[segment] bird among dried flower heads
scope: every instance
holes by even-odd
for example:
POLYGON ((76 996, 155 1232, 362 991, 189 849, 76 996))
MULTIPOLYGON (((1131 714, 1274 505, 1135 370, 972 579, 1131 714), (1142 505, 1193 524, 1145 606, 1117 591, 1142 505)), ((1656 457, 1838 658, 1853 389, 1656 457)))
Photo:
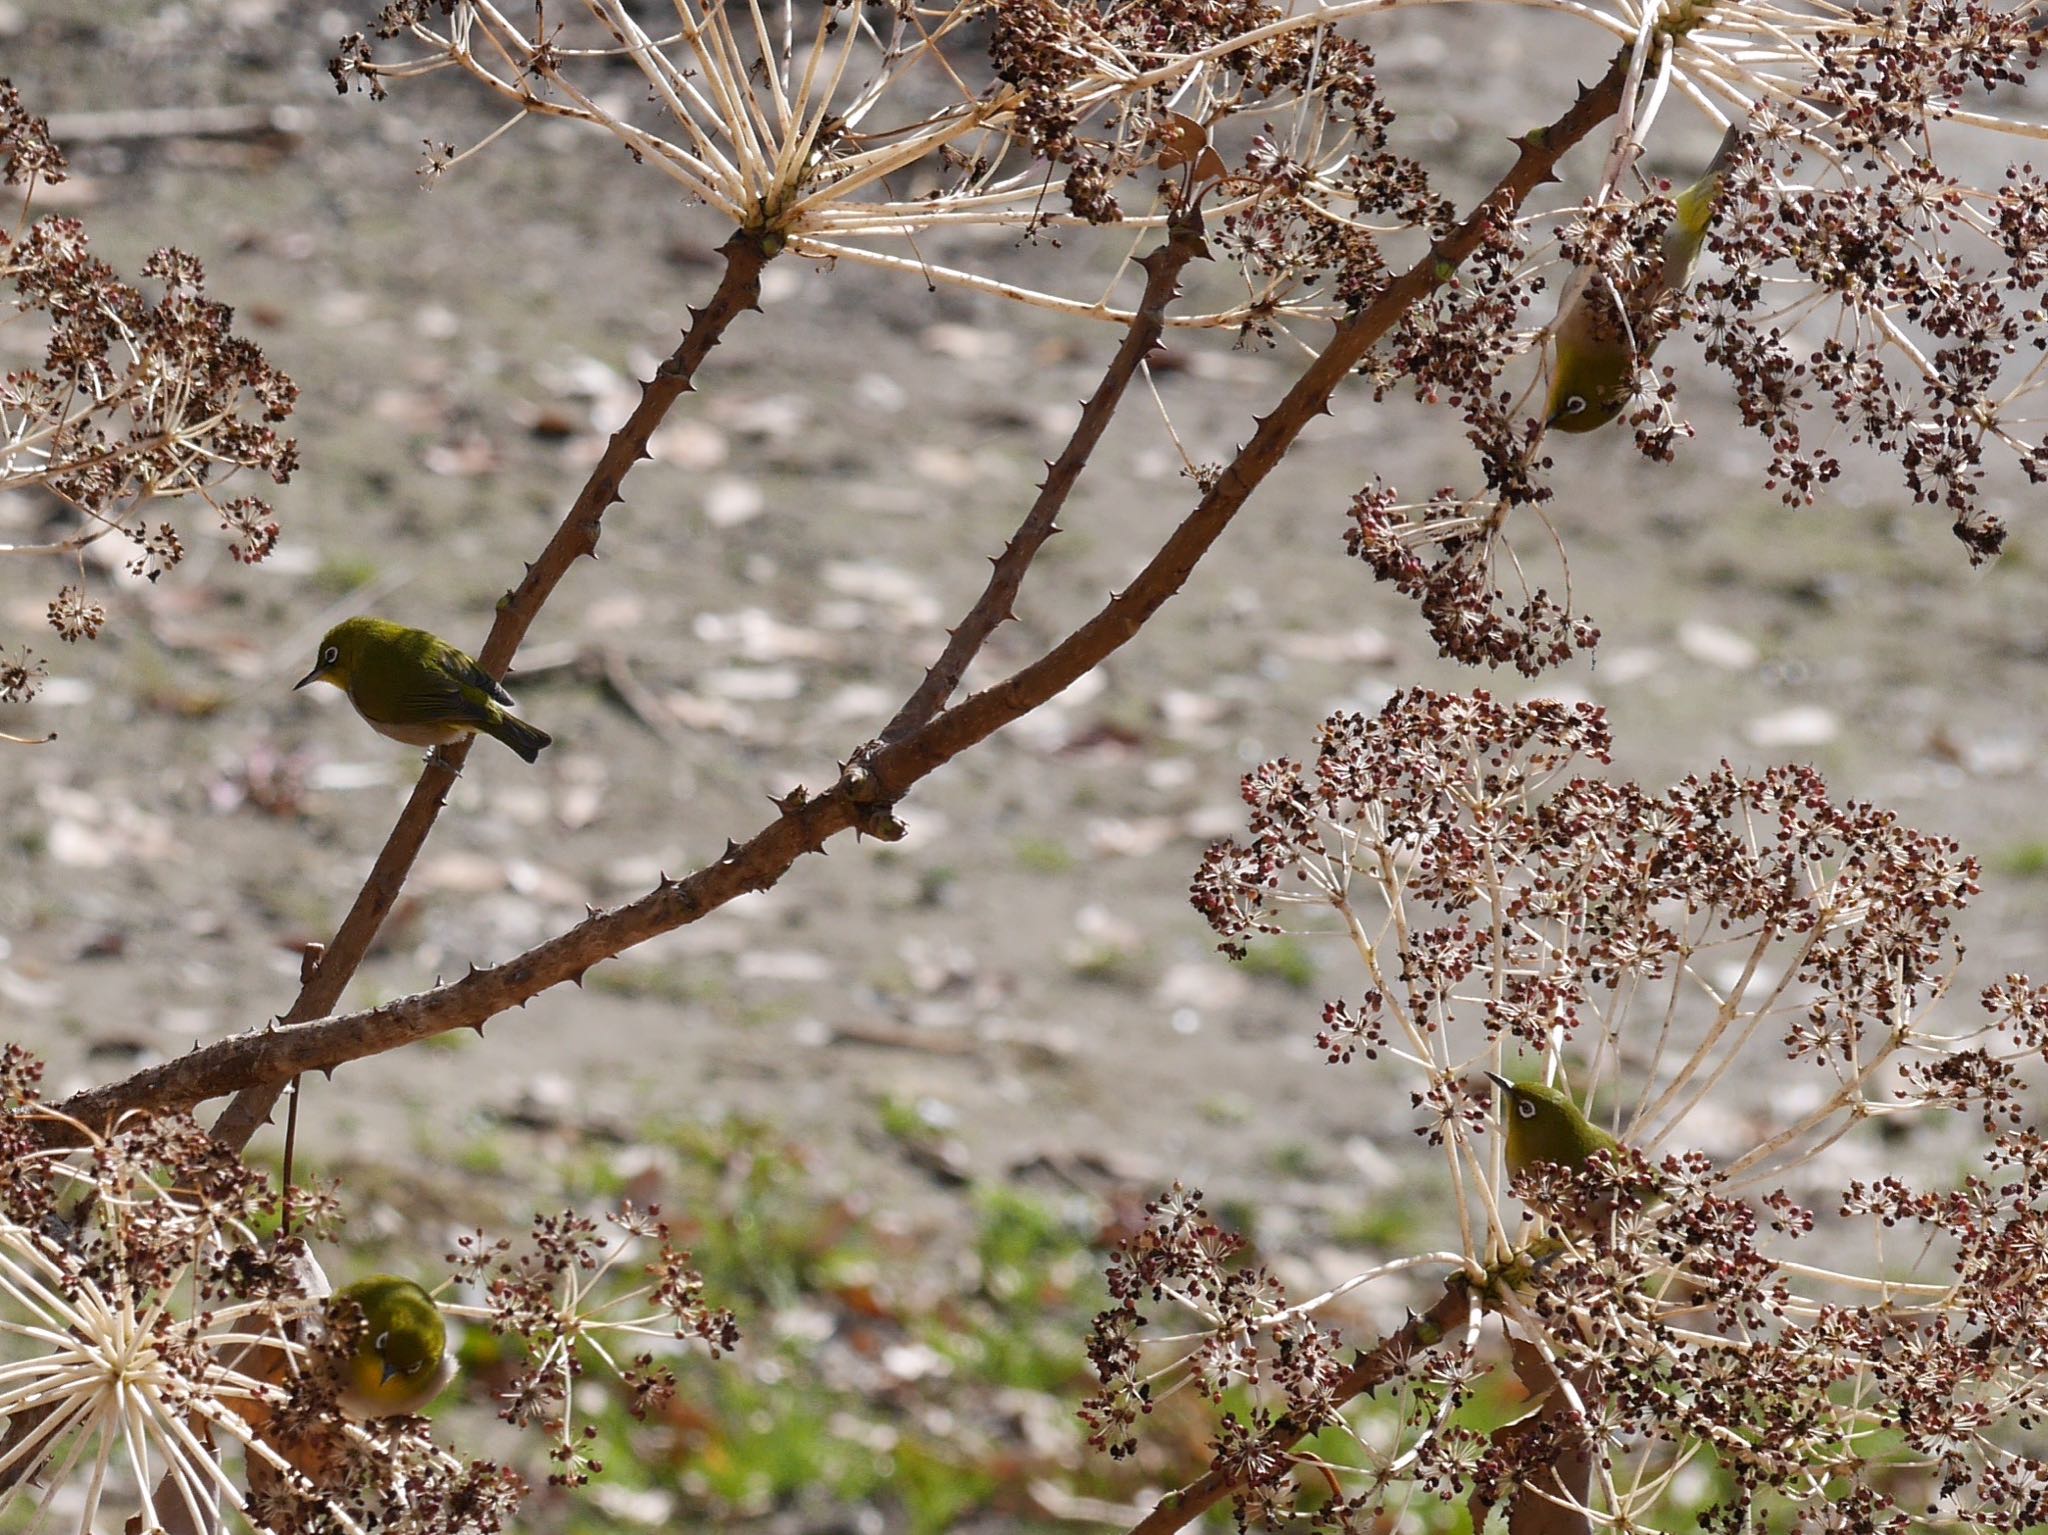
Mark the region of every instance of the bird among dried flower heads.
POLYGON ((1606 1230, 1621 1207, 1661 1202, 1665 1190, 1647 1170, 1637 1177, 1628 1167, 1641 1162, 1612 1134, 1591 1123, 1566 1090, 1537 1082, 1517 1082, 1489 1071, 1485 1075, 1501 1090, 1506 1169, 1512 1178, 1533 1167, 1548 1165, 1570 1175, 1583 1174, 1596 1153, 1611 1153, 1611 1172, 1621 1176, 1620 1183, 1602 1188, 1592 1200, 1567 1207, 1550 1204, 1543 1194, 1531 1195, 1545 1213, 1569 1229, 1584 1233, 1606 1230))
POLYGON ((351 1420, 364 1421, 418 1413, 448 1385, 456 1371, 453 1357, 446 1354, 446 1324, 432 1297, 416 1282, 397 1276, 378 1273, 337 1291, 334 1304, 361 1312, 363 1333, 344 1368, 338 1405, 351 1420))
POLYGON ((1568 1094, 1559 1088, 1536 1083, 1518 1083, 1489 1071, 1486 1076, 1500 1089, 1504 1099, 1502 1113, 1505 1126, 1505 1162, 1511 1176, 1538 1162, 1549 1163, 1575 1171, 1583 1167, 1596 1151, 1617 1149, 1619 1143, 1614 1136, 1590 1123, 1568 1094))
POLYGON ((1675 197, 1675 209, 1658 254, 1622 294, 1613 278, 1591 264, 1576 267, 1565 282, 1552 328, 1555 352, 1546 407, 1547 426, 1577 434, 1595 430, 1620 416, 1630 398, 1634 371, 1654 350, 1658 337, 1651 321, 1656 310, 1687 289, 1713 219, 1729 167, 1742 141, 1742 128, 1731 125, 1703 174, 1675 197), (1647 344, 1638 346, 1637 337, 1649 332, 1647 344))
POLYGON ((530 763, 551 743, 550 735, 510 712, 514 699, 473 658, 429 632, 362 615, 333 626, 321 640, 314 667, 294 688, 324 681, 344 691, 358 714, 381 734, 410 745, 434 747, 452 744, 478 732, 494 737, 530 763))

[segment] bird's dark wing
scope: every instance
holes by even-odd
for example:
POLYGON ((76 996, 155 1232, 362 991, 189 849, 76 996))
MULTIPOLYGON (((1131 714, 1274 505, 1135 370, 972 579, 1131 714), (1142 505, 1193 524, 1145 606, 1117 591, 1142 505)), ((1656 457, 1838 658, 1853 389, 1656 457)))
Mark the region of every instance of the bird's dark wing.
POLYGON ((443 644, 436 658, 439 665, 459 686, 478 689, 502 705, 511 706, 516 702, 496 679, 492 678, 473 658, 452 646, 443 644))

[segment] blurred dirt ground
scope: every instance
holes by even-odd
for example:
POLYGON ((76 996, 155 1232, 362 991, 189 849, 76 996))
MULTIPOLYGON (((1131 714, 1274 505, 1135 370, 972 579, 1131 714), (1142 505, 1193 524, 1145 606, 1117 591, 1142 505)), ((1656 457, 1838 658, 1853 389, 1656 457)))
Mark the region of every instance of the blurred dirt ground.
MULTIPOLYGON (((1541 679, 1472 675, 1437 662, 1413 611, 1342 554, 1343 506, 1375 474, 1414 492, 1474 476, 1453 414, 1348 392, 1156 622, 1094 677, 940 774, 903 805, 904 843, 837 843, 782 883, 459 1040, 353 1066, 308 1093, 307 1145, 328 1164, 449 1155, 479 1123, 603 1130, 744 1111, 792 1128, 836 1180, 943 1221, 963 1182, 1149 1191, 1176 1177, 1258 1203, 1272 1241, 1433 1174, 1398 1091, 1363 1065, 1325 1066, 1312 1044, 1320 1000, 1360 985, 1336 947, 1280 948, 1249 970, 1224 963, 1182 893, 1205 840, 1235 827, 1237 776, 1262 757, 1311 751, 1317 721, 1414 683, 1593 698, 1611 710, 1621 772, 1661 781, 1726 757, 1747 768, 1793 757, 1981 855, 1989 888, 1967 921, 1981 980, 2042 964, 2048 873, 2041 758, 2048 594, 2038 515, 2010 491, 2011 553, 1974 572, 1938 515, 1859 463, 1818 508, 1789 512, 1758 485, 1764 455, 1675 341, 1699 438, 1672 469, 1640 463, 1619 432, 1557 446, 1573 591, 1606 634, 1598 658, 1541 679)), ((601 436, 715 279, 716 228, 608 144, 536 125, 423 190, 418 150, 490 125, 452 81, 338 100, 322 67, 335 37, 367 16, 253 1, 148 7, 0 0, 0 68, 47 114, 225 103, 287 104, 302 121, 289 142, 74 139, 69 208, 122 271, 167 242, 202 257, 214 292, 305 390, 279 554, 252 573, 228 567, 209 541, 156 588, 94 569, 114 616, 103 639, 56 654, 46 699, 5 724, 61 739, 1 758, 0 1003, 6 1031, 50 1055, 59 1093, 265 1021, 292 998, 301 946, 337 922, 417 772, 417 753, 371 735, 332 693, 289 691, 328 622, 366 608, 478 645, 493 605, 569 501, 601 436)), ((349 1007, 375 1003, 506 955, 751 833, 793 782, 819 783, 895 709, 970 598, 1116 339, 1113 332, 858 268, 781 262, 607 518, 601 561, 575 571, 538 621, 513 688, 559 744, 534 769, 483 743, 349 1007)), ((1437 8, 1375 33, 1409 143, 1481 175, 1505 156, 1502 135, 1555 112, 1579 37, 1437 8)), ((1192 500, 1172 444, 1141 397, 1116 425, 974 682, 1028 660, 1123 581, 1192 500)), ((1191 455, 1219 459, 1290 377, 1290 355, 1178 334, 1159 386, 1191 455)), ((926 252, 1004 269, 1106 259, 980 234, 926 252)), ((55 571, 15 565, 0 590, 5 632, 34 639, 55 571)), ((17 500, 0 521, 31 526, 41 511, 17 500)))

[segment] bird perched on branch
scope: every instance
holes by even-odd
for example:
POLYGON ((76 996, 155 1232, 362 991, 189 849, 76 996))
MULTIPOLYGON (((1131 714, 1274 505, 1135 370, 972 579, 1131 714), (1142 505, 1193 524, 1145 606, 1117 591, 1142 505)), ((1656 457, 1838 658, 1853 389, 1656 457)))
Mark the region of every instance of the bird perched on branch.
POLYGON ((363 1334, 343 1368, 339 1404, 347 1417, 361 1421, 417 1413, 445 1388, 455 1373, 455 1360, 446 1353, 446 1323, 431 1296, 416 1282, 397 1276, 379 1273, 338 1290, 331 1304, 361 1312, 363 1334))
POLYGON ((1615 277, 1590 264, 1576 267, 1565 282, 1552 328, 1554 354, 1546 412, 1548 427, 1577 434, 1594 430, 1620 416, 1630 397, 1634 372, 1656 347, 1654 334, 1645 348, 1637 345, 1657 307, 1687 289, 1713 219, 1727 174, 1741 140, 1741 127, 1731 125, 1702 176, 1675 197, 1675 210, 1657 258, 1634 280, 1618 290, 1615 277))
POLYGON ((294 688, 325 681, 342 690, 360 716, 382 735, 411 745, 435 747, 451 744, 477 732, 493 736, 530 763, 551 743, 551 736, 512 713, 513 698, 472 657, 427 631, 365 616, 348 619, 330 629, 320 642, 314 667, 294 688))

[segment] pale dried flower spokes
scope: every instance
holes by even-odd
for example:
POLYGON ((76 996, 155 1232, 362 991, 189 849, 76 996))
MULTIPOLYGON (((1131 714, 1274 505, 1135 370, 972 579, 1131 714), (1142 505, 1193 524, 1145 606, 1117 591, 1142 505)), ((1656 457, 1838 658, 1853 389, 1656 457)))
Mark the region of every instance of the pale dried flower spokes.
POLYGON ((1788 766, 1746 777, 1725 765, 1660 792, 1598 775, 1611 743, 1599 709, 1415 691, 1396 696, 1378 716, 1332 715, 1311 765, 1277 759, 1244 778, 1250 836, 1211 847, 1193 883, 1193 900, 1235 954, 1273 932, 1323 932, 1356 955, 1359 989, 1325 1004, 1318 1043, 1333 1063, 1364 1061, 1404 1078, 1459 1246, 1385 1263, 1297 1304, 1182 1192, 1167 1196, 1118 1255, 1091 1350, 1103 1383, 1088 1409, 1098 1444, 1128 1454, 1141 1417, 1174 1390, 1233 1400, 1211 1446, 1248 1516, 1363 1530, 1421 1496, 1471 1499, 1476 1524, 1493 1505, 1572 1507, 1597 1526, 1651 1527, 1680 1510, 1704 1529, 1957 1527, 2017 1531, 2048 1517, 2048 1468, 2031 1436, 2047 1404, 2048 1142, 2025 1110, 2026 1077, 2048 1051, 2048 991, 2015 974, 1984 992, 1977 1019, 1936 1026, 1961 956, 1950 922, 1976 890, 1975 861, 1874 806, 1832 801, 1818 773, 1788 766), (1558 1082, 1623 1142, 1572 1169, 1539 1163, 1509 1181, 1485 1070, 1558 1082), (1337 1296, 1434 1272, 1446 1303, 1383 1342, 1374 1375, 1316 1319, 1337 1296), (1981 1164, 1955 1187, 1892 1174, 1900 1134, 1941 1135, 1979 1133, 1979 1153, 1946 1144, 1916 1166, 1981 1164), (1483 1377, 1508 1369, 1540 1410, 1488 1430, 1483 1377), (1148 1328, 1155 1309, 1190 1320, 1185 1328, 1148 1328))
POLYGON ((1167 0, 1142 6, 982 0, 932 5, 679 0, 659 19, 614 0, 543 6, 517 20, 483 0, 403 0, 383 7, 369 33, 347 37, 332 65, 337 84, 383 95, 393 80, 451 68, 466 74, 508 110, 504 123, 473 145, 435 147, 427 169, 439 175, 531 116, 573 120, 610 134, 634 157, 775 249, 824 260, 849 259, 1038 304, 1085 319, 1128 320, 1112 299, 1128 260, 1105 282, 1090 263, 1063 262, 1087 288, 1024 285, 919 248, 919 234, 976 227, 1058 232, 1040 247, 1049 255, 1092 227, 1135 254, 1180 202, 1199 195, 1245 274, 1245 298, 1222 309, 1171 315, 1169 324, 1268 330, 1281 317, 1355 305, 1385 274, 1380 239, 1445 215, 1416 163, 1389 153, 1370 50, 1337 32, 1336 21, 1367 6, 1335 6, 1327 23, 1266 0, 1167 0), (640 102, 617 89, 623 71, 639 76, 640 102))
MULTIPOLYGON (((154 581, 186 556, 186 536, 174 520, 182 503, 197 499, 210 508, 235 562, 255 563, 269 554, 279 533, 268 504, 253 496, 223 498, 220 487, 236 474, 251 470, 282 484, 297 464, 296 445, 276 430, 294 406, 297 390, 252 343, 232 331, 232 311, 206 296, 201 264, 186 253, 161 248, 144 261, 142 275, 157 291, 154 300, 90 254, 84 226, 68 216, 31 220, 36 189, 63 180, 65 165, 42 120, 29 114, 11 85, 0 79, 0 183, 20 190, 13 226, 0 232, 0 446, 0 494, 47 497, 68 527, 55 537, 0 544, 0 554, 65 558, 81 569, 84 548, 111 534, 127 540, 126 570, 154 581)), ((49 604, 49 623, 67 642, 96 636, 106 618, 104 606, 70 583, 49 604)), ((0 658, 7 675, 5 702, 23 702, 34 693, 37 668, 0 658)))
POLYGON ((540 1428, 551 1438, 552 1484, 581 1485, 604 1469, 592 1452, 597 1429, 576 1419, 579 1391, 593 1363, 607 1376, 634 1418, 655 1416, 677 1393, 672 1360, 692 1346, 703 1346, 714 1358, 736 1346, 739 1334, 731 1312, 708 1304, 701 1278, 658 1210, 626 1207, 597 1219, 573 1211, 537 1216, 524 1244, 488 1238, 480 1232, 460 1238, 449 1262, 468 1286, 482 1293, 483 1305, 446 1308, 523 1342, 526 1359, 500 1394, 500 1416, 515 1426, 540 1428))

